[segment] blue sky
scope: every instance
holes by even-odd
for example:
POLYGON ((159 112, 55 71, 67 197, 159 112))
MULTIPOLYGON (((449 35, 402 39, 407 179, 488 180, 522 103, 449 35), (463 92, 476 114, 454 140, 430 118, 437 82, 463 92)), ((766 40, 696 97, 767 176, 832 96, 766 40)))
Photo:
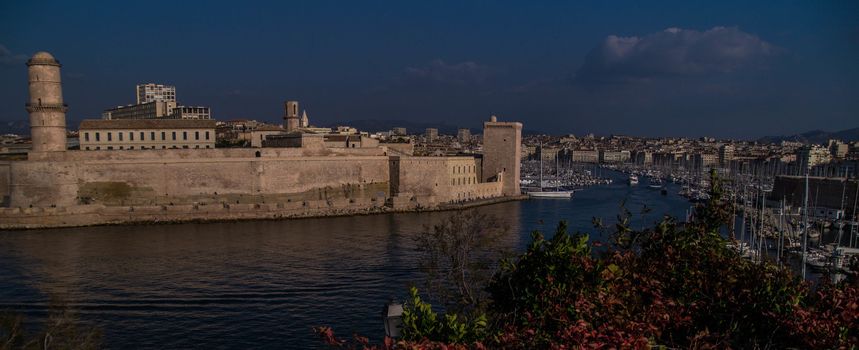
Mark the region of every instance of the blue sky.
POLYGON ((491 114, 524 122, 527 128, 558 133, 630 134, 648 136, 705 136, 749 138, 819 129, 832 130, 859 127, 859 1, 676 1, 513 2, 505 1, 371 1, 241 2, 148 0, 132 2, 96 1, 8 1, 0 4, 0 121, 26 120, 26 57, 44 49, 63 62, 64 91, 70 119, 97 118, 104 108, 134 102, 134 84, 141 82, 174 84, 181 104, 211 106, 217 119, 247 118, 276 121, 281 117, 283 100, 298 99, 316 125, 362 119, 405 119, 476 127, 491 114))

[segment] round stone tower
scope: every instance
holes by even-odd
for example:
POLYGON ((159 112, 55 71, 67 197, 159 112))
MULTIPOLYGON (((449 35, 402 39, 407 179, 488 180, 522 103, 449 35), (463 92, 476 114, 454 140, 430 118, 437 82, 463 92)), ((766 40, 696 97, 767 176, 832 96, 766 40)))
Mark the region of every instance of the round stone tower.
POLYGON ((63 102, 60 71, 61 64, 50 54, 46 52, 38 52, 27 62, 29 79, 29 101, 26 105, 30 120, 32 144, 32 151, 37 152, 57 152, 66 151, 66 121, 65 114, 67 107, 63 102))

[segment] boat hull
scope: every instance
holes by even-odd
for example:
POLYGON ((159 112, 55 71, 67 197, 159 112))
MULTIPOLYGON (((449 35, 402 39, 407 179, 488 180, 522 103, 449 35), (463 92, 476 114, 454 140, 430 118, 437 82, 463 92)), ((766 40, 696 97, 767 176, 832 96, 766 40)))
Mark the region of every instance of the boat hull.
POLYGON ((528 192, 529 197, 534 198, 551 198, 564 199, 568 199, 572 197, 574 192, 572 191, 551 191, 547 192, 528 192))

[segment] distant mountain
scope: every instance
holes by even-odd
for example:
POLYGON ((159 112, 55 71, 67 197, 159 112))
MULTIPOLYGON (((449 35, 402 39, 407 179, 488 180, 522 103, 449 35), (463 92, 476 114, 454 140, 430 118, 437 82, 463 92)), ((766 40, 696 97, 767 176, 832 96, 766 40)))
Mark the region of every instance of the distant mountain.
POLYGON ((809 131, 804 133, 787 136, 766 136, 756 140, 760 143, 778 143, 785 141, 819 144, 824 144, 831 139, 841 140, 845 142, 859 141, 859 128, 854 128, 835 132, 831 132, 820 130, 809 131))
POLYGON ((29 121, 25 120, 15 120, 13 121, 4 121, 0 122, 0 135, 5 134, 30 135, 29 125, 29 121))
MULTIPOLYGON (((396 127, 402 127, 406 128, 409 134, 423 134, 427 128, 434 128, 438 129, 439 134, 452 135, 456 135, 459 127, 443 123, 428 123, 400 120, 356 120, 339 123, 330 124, 325 127, 334 127, 344 125, 350 126, 362 131, 377 132, 388 131, 396 127)), ((478 128, 469 128, 472 134, 482 134, 482 125, 478 128)), ((536 134, 540 133, 539 131, 527 130, 523 130, 523 134, 536 134)))

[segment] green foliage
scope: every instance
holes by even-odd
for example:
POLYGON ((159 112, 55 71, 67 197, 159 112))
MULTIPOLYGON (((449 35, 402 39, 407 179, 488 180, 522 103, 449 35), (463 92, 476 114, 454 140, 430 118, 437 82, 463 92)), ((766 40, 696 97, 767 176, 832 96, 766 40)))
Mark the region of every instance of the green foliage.
POLYGON ((446 314, 440 318, 436 312, 432 310, 432 305, 423 301, 419 295, 416 287, 411 287, 408 301, 404 306, 402 335, 405 340, 417 341, 427 339, 448 343, 467 343, 477 341, 485 336, 488 324, 486 316, 481 314, 470 320, 453 314, 446 314))
MULTIPOLYGON (((552 238, 547 240, 539 231, 532 234, 532 242, 517 259, 502 261, 500 271, 486 286, 491 298, 486 310, 488 317, 472 323, 449 316, 440 317, 412 289, 406 324, 404 347, 425 348, 443 348, 448 344, 485 344, 490 348, 540 349, 545 348, 689 348, 702 349, 725 348, 855 348, 859 341, 859 276, 855 273, 839 284, 824 283, 815 290, 786 267, 767 262, 754 262, 741 258, 718 233, 733 218, 731 205, 723 196, 720 180, 713 174, 709 201, 696 207, 694 219, 682 224, 667 216, 653 227, 639 230, 631 228, 628 210, 621 214, 612 236, 612 245, 600 253, 592 252, 586 235, 568 233, 566 223, 561 222, 552 238)), ((859 270, 859 260, 853 260, 850 265, 859 270)))

